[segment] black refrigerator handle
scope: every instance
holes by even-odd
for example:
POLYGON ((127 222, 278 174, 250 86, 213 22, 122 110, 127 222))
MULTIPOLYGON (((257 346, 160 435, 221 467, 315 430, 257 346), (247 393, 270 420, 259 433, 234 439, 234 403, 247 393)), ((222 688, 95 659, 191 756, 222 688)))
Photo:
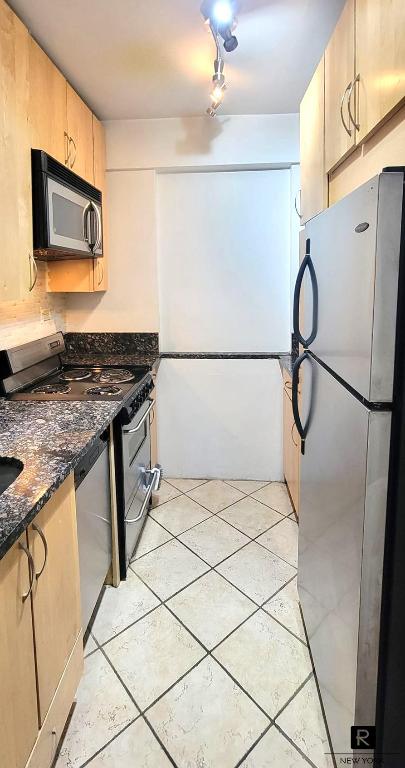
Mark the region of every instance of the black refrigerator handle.
POLYGON ((306 240, 306 254, 300 266, 297 277, 294 291, 293 314, 293 329, 299 341, 304 347, 308 347, 316 338, 318 327, 318 285, 315 270, 310 253, 310 239, 306 240), (307 267, 310 275, 312 287, 313 301, 312 324, 312 330, 310 335, 306 340, 302 335, 300 330, 299 321, 300 296, 304 274, 307 267))
POLYGON ((308 423, 304 426, 301 421, 299 410, 298 397, 299 375, 300 368, 302 364, 309 356, 307 352, 305 352, 300 356, 298 357, 293 366, 292 383, 292 406, 294 419, 297 430, 301 440, 301 452, 303 456, 305 452, 305 443, 308 431, 308 423))

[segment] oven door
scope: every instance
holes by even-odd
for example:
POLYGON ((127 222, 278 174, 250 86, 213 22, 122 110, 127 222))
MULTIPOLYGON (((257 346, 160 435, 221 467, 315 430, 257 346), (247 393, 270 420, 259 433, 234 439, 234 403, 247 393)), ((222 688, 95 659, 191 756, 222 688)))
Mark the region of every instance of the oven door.
POLYGON ((123 446, 125 512, 124 516, 125 536, 125 557, 127 566, 131 560, 147 514, 152 492, 160 487, 161 469, 158 464, 151 470, 151 449, 149 416, 155 404, 153 400, 147 400, 139 410, 130 425, 124 427, 122 436, 123 446))
POLYGON ((48 247, 89 257, 101 256, 103 252, 102 237, 102 213, 100 205, 57 181, 51 177, 47 177, 48 233, 48 247))

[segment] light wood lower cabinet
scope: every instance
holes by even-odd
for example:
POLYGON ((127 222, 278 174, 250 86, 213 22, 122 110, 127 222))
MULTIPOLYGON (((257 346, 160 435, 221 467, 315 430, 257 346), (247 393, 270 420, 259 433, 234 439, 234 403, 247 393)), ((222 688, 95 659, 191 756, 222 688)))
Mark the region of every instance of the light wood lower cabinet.
POLYGON ((0 765, 9 768, 50 768, 81 676, 83 664, 83 651, 80 612, 80 592, 74 482, 71 474, 43 508, 25 533, 0 562, 0 603, 2 611, 0 629, 0 765), (30 579, 33 586, 28 597, 22 599, 29 591, 30 579))
POLYGON ((55 493, 28 528, 29 547, 38 572, 43 571, 36 580, 32 594, 40 718, 42 725, 81 628, 81 617, 78 550, 75 499, 73 476, 70 476, 55 493))
POLYGON ((1 610, 0 633, 0 765, 5 768, 18 768, 25 765, 36 739, 38 730, 37 699, 34 648, 30 599, 23 600, 23 595, 27 593, 29 588, 29 569, 27 556, 19 544, 26 547, 26 538, 25 533, 0 562, 0 602, 1 610))
POLYGON ((299 493, 300 471, 300 443, 294 420, 292 407, 291 390, 292 381, 287 371, 283 371, 283 441, 284 475, 294 507, 296 513, 299 514, 299 493))

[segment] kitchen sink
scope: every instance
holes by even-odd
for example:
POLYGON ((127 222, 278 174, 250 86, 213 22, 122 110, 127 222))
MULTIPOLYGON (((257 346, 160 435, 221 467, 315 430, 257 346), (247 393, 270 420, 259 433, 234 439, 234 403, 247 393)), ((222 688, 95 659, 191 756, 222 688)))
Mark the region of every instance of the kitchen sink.
POLYGON ((13 483, 23 470, 23 463, 17 459, 6 457, 0 457, 0 495, 13 483))

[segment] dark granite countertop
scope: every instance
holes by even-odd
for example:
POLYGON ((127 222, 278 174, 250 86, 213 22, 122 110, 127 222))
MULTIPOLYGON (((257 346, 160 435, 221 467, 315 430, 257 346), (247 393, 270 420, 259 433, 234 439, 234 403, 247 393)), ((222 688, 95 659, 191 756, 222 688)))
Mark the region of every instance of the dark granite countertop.
POLYGON ((5 554, 67 476, 73 470, 92 443, 107 427, 123 405, 119 402, 42 402, 9 401, 0 398, 0 456, 13 457, 24 463, 24 469, 16 480, 0 497, 0 559, 5 554))
POLYGON ((106 366, 145 366, 151 369, 156 369, 160 361, 159 353, 153 352, 148 352, 117 354, 108 354, 76 352, 74 353, 67 353, 62 356, 63 364, 77 366, 79 365, 99 367, 106 366))

